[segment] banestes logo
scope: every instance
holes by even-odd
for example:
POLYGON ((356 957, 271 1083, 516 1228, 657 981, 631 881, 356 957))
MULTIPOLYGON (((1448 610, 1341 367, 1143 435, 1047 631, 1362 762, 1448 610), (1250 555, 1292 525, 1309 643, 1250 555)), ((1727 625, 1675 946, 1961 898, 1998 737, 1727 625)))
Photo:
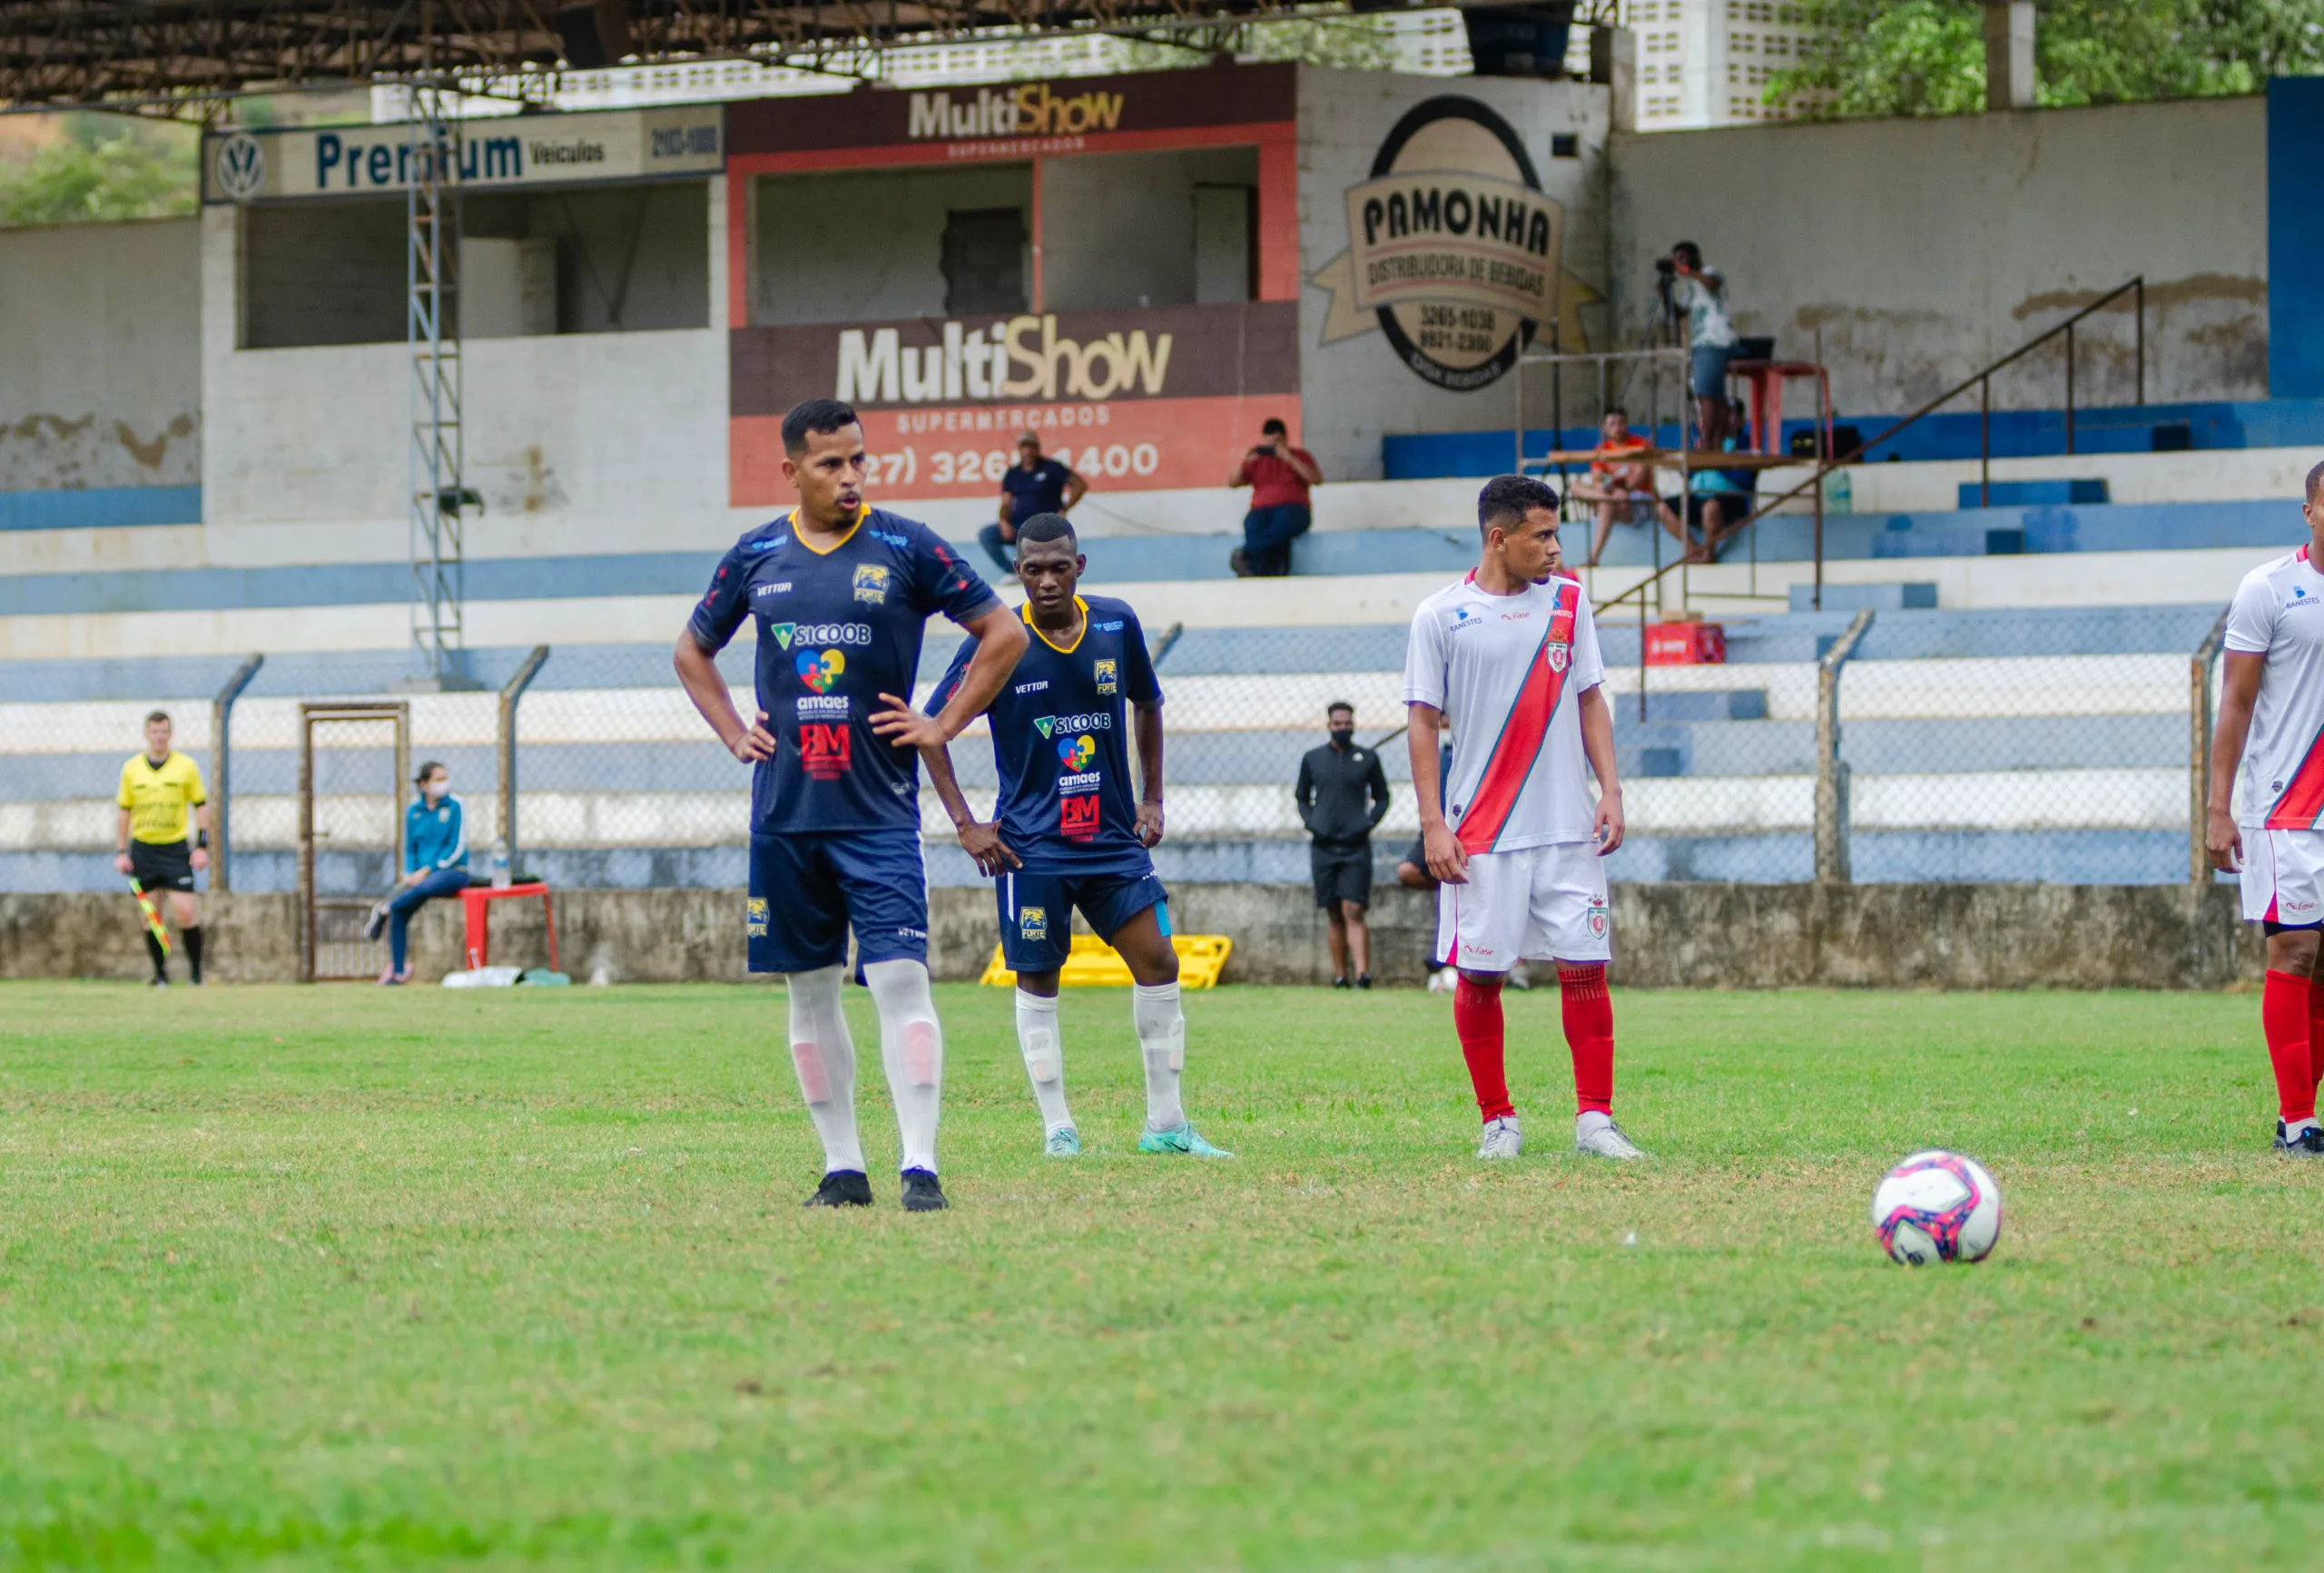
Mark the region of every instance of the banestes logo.
POLYGON ((802 765, 812 780, 834 780, 846 773, 852 765, 852 728, 845 723, 802 723, 800 726, 800 753, 802 765))

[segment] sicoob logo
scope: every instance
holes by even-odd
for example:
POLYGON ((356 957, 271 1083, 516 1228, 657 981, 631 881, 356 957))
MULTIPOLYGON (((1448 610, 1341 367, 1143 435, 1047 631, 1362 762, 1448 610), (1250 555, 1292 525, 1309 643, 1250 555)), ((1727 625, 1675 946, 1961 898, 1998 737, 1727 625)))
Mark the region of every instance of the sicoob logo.
POLYGON ((872 643, 871 625, 857 623, 795 624, 790 622, 768 624, 767 632, 781 649, 788 650, 795 644, 803 645, 810 644, 866 646, 872 643))
POLYGON ((1097 749, 1094 740, 1087 735, 1059 739, 1058 749, 1059 760, 1068 768, 1078 771, 1085 769, 1094 758, 1097 749))
POLYGON ((801 680, 816 693, 828 693, 845 669, 845 658, 840 650, 829 649, 821 652, 803 651, 795 657, 794 666, 801 680))

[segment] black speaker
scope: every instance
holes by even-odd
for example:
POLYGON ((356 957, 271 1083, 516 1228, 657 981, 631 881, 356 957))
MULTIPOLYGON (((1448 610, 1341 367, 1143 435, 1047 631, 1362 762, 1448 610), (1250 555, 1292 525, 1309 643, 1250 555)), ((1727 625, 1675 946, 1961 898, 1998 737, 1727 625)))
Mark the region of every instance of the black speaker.
POLYGON ((625 0, 596 0, 592 4, 566 7, 554 13, 550 21, 559 37, 566 65, 577 70, 603 69, 634 52, 625 0))
POLYGON ((1474 74, 1481 76, 1562 77, 1574 7, 1571 3, 1463 8, 1462 14, 1468 36, 1474 74))

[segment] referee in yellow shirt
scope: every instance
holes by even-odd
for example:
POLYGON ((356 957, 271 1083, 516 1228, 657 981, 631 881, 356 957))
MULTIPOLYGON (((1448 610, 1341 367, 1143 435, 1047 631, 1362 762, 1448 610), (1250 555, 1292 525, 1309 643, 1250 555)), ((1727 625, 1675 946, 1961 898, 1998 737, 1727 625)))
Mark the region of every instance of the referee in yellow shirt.
MULTIPOLYGON (((149 893, 167 892, 169 909, 184 945, 192 985, 202 985, 202 942, 193 876, 208 865, 209 813, 200 772, 192 759, 172 749, 172 726, 168 713, 156 709, 145 720, 146 749, 125 762, 119 782, 115 866, 120 873, 134 878, 149 893)), ((167 986, 166 951, 141 917, 141 928, 153 967, 153 986, 167 986)))

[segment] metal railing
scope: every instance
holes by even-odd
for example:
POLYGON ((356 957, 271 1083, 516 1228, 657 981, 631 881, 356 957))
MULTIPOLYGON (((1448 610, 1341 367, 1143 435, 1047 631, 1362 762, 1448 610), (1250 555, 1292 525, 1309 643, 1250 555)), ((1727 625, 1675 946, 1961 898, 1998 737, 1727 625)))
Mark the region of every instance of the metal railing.
MULTIPOLYGON (((1974 388, 1980 388, 1980 503, 1989 504, 1991 490, 1991 378, 2051 340, 2063 336, 2066 342, 2066 453, 2075 453, 2075 363, 2073 330, 2079 323, 2128 294, 2135 297, 2134 405, 2143 404, 2143 275, 2127 280, 2004 356, 1992 361, 1868 439, 1849 455, 1823 454, 1807 478, 1774 498, 1756 504, 1744 530, 1756 534, 1758 526, 1785 504, 1812 493, 1814 525, 1814 607, 1821 611, 1824 579, 1825 481, 1834 472, 1862 461, 1862 457, 1974 388)), ((1659 596, 1660 582, 1684 562, 1657 566, 1649 576, 1601 604, 1601 612, 1637 596, 1642 615, 1649 590, 1659 596)))
POLYGON ((500 803, 497 827, 510 870, 517 867, 518 850, 517 722, 519 702, 551 654, 548 644, 536 645, 499 693, 496 742, 500 803))

